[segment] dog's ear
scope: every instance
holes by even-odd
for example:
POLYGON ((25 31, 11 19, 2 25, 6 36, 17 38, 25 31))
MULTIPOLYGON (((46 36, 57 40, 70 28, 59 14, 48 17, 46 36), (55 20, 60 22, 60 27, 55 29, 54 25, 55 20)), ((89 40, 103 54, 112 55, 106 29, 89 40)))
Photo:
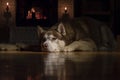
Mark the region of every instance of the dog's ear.
POLYGON ((44 30, 42 27, 38 26, 37 27, 38 36, 45 31, 44 30))
POLYGON ((58 32, 65 36, 66 35, 66 31, 64 26, 63 23, 60 23, 58 26, 57 31, 58 29, 58 32))

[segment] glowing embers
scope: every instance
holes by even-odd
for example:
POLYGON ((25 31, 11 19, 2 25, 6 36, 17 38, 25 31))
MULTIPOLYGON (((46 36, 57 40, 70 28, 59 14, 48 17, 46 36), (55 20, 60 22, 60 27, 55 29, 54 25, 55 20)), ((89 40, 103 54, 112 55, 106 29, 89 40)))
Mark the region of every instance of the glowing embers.
POLYGON ((41 20, 39 19, 46 20, 47 19, 46 15, 42 14, 44 13, 44 11, 38 8, 30 8, 32 9, 28 10, 27 14, 26 19, 36 19, 41 20))

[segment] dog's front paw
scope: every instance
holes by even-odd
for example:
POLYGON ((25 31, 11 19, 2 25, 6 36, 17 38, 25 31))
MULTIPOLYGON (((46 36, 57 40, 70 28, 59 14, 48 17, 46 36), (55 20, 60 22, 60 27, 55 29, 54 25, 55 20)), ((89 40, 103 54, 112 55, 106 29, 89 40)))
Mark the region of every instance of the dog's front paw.
POLYGON ((67 46, 64 48, 64 51, 70 51, 68 52, 73 51, 74 51, 73 47, 67 46))

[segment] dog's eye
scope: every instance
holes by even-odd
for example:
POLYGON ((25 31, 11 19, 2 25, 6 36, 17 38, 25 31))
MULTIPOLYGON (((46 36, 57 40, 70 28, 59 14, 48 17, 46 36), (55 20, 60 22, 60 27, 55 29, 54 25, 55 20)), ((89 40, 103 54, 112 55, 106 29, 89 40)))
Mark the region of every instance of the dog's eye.
POLYGON ((56 40, 58 38, 52 38, 52 40, 56 40))

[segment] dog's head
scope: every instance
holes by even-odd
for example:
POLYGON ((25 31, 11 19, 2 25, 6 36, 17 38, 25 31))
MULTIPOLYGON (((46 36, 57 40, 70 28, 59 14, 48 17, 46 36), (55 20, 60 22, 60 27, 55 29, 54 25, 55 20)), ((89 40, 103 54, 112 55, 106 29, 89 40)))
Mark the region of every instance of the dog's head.
POLYGON ((41 50, 44 51, 48 51, 52 52, 61 51, 64 49, 65 45, 64 36, 66 35, 66 31, 64 25, 61 23, 57 24, 59 25, 54 26, 54 29, 53 27, 47 30, 43 29, 42 27, 38 26, 38 35, 40 39, 41 50))

